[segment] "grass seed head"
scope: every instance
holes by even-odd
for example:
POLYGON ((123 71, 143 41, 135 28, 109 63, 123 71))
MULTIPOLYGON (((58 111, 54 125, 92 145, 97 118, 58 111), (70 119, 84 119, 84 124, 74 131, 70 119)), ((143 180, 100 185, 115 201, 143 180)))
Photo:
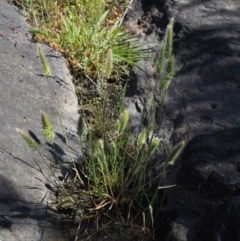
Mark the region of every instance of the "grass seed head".
POLYGON ((43 134, 48 140, 52 141, 54 139, 55 135, 54 130, 48 118, 44 112, 41 113, 42 124, 43 134))
POLYGON ((160 138, 156 137, 154 138, 153 138, 149 148, 149 155, 153 155, 156 150, 156 149, 159 145, 160 141, 160 138))
POLYGON ((160 88, 163 90, 169 89, 168 88, 174 76, 174 72, 175 62, 174 56, 171 56, 169 60, 168 61, 166 69, 166 73, 165 77, 161 80, 160 84, 160 88))
POLYGON ((51 75, 51 71, 48 64, 46 57, 43 52, 41 47, 39 46, 38 45, 38 49, 42 65, 43 65, 43 70, 44 74, 46 77, 50 77, 51 75))
POLYGON ((38 146, 36 142, 21 130, 17 128, 16 129, 16 130, 19 134, 24 140, 28 145, 29 147, 35 151, 38 150, 38 146))
POLYGON ((77 134, 80 136, 82 136, 84 132, 85 123, 83 118, 82 115, 79 117, 77 129, 77 134))
POLYGON ((142 132, 140 134, 138 138, 137 145, 138 150, 140 150, 143 145, 145 144, 146 140, 146 128, 144 128, 142 132))
POLYGON ((125 110, 121 115, 119 121, 119 132, 122 133, 125 129, 127 125, 129 118, 129 114, 127 110, 125 110))
POLYGON ((165 58, 170 58, 171 54, 172 56, 173 44, 173 20, 174 22, 173 17, 170 21, 170 22, 167 28, 166 35, 166 45, 165 54, 165 58))
POLYGON ((107 53, 106 66, 106 78, 109 79, 112 73, 113 65, 113 56, 112 49, 109 49, 107 53))

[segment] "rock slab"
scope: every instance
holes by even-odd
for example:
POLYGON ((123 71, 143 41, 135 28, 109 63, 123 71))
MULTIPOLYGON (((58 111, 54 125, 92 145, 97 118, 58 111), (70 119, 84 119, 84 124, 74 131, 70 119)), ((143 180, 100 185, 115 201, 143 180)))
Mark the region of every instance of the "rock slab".
POLYGON ((52 212, 48 206, 54 201, 54 195, 45 185, 54 183, 53 175, 46 164, 39 155, 31 151, 14 129, 19 128, 32 136, 40 145, 40 152, 45 158, 48 164, 54 167, 58 166, 52 154, 53 150, 51 144, 44 139, 42 134, 40 113, 44 111, 48 116, 55 129, 58 154, 60 158, 69 160, 64 141, 64 131, 69 138, 73 152, 73 156, 77 158, 79 154, 77 147, 72 137, 76 130, 78 115, 77 99, 68 69, 62 56, 45 45, 40 45, 50 66, 52 74, 47 80, 43 75, 42 66, 36 44, 30 41, 29 29, 24 18, 16 7, 0 0, 0 241, 31 241, 42 240, 53 241, 66 240, 53 219, 52 212), (58 115, 58 108, 61 113, 63 123, 63 131, 58 115))
MULTIPOLYGON (((177 165, 171 169, 166 178, 165 184, 177 184, 176 188, 167 193, 165 212, 166 218, 158 238, 167 241, 215 241, 240 240, 239 226, 240 222, 239 217, 239 168, 240 88, 239 78, 240 74, 240 2, 231 0, 210 0, 206 1, 194 0, 136 0, 129 10, 126 23, 137 35, 142 46, 161 40, 170 18, 174 17, 174 51, 176 62, 175 76, 166 94, 165 103, 163 113, 162 137, 170 147, 183 140, 189 143, 177 165)), ((141 63, 142 69, 146 69, 145 73, 140 74, 139 70, 133 68, 130 94, 127 99, 127 103, 134 119, 134 127, 139 126, 141 113, 136 103, 140 103, 141 109, 144 104, 144 96, 151 96, 151 92, 148 88, 155 73, 147 74, 153 65, 153 59, 141 63)))
POLYGON ((169 226, 170 230, 165 239, 167 241, 177 241, 184 240, 191 241, 195 240, 202 241, 219 240, 224 241, 240 239, 240 228, 239 230, 240 219, 240 129, 219 131, 209 134, 200 135, 191 140, 185 150, 180 160, 181 166, 176 177, 177 186, 171 190, 167 190, 168 203, 165 208, 166 214, 170 219, 169 226))

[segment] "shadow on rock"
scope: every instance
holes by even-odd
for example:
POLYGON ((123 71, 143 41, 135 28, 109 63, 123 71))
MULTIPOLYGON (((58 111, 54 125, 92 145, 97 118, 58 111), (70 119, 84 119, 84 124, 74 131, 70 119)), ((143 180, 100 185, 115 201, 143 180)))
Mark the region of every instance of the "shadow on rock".
POLYGON ((239 174, 240 170, 240 129, 234 129, 232 130, 220 131, 205 135, 198 136, 191 141, 186 148, 180 161, 181 166, 176 174, 175 172, 177 187, 167 190, 168 203, 165 207, 165 213, 172 219, 167 221, 171 231, 165 237, 166 241, 174 240, 178 241, 186 240, 191 241, 195 240, 202 241, 219 240, 223 241, 234 240, 239 240, 240 234, 239 228, 240 218, 240 178, 239 174))

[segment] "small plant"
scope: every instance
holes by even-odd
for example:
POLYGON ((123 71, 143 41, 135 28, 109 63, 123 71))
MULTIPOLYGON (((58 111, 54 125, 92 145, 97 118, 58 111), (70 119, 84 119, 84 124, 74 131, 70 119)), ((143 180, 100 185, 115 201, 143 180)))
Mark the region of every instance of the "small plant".
MULTIPOLYGON (((162 143, 160 139, 156 136, 155 130, 152 125, 152 118, 151 116, 149 122, 136 137, 132 135, 128 128, 129 115, 127 111, 122 108, 117 119, 113 119, 110 123, 105 121, 105 112, 108 102, 105 88, 100 87, 100 99, 97 103, 102 103, 102 113, 99 113, 97 120, 95 119, 90 123, 81 115, 78 125, 79 145, 84 161, 83 165, 77 168, 72 159, 74 176, 69 175, 58 187, 58 210, 68 210, 70 216, 74 216, 78 226, 77 232, 75 240, 77 240, 80 232, 81 226, 85 220, 94 220, 96 228, 94 232, 90 227, 90 236, 108 227, 119 228, 128 227, 141 228, 141 233, 146 235, 154 236, 153 232, 156 214, 159 210, 159 190, 170 187, 170 186, 165 187, 161 186, 162 179, 166 173, 167 165, 173 165, 176 159, 184 148, 185 143, 181 142, 171 151, 163 164, 157 174, 153 174, 154 160, 154 156, 156 151, 162 143), (101 131, 101 136, 96 134, 96 124, 101 131)), ((155 95, 160 94, 161 103, 153 102, 152 116, 155 116, 156 106, 158 104, 163 105, 165 92, 173 78, 174 72, 174 58, 172 54, 173 18, 167 29, 164 39, 161 44, 160 53, 156 61, 156 71, 160 80, 156 83, 155 95)), ((46 115, 42 112, 43 133, 48 140, 54 142, 54 131, 46 115)), ((112 70, 112 50, 109 50, 106 57, 105 66, 102 72, 105 73, 99 81, 104 86, 105 81, 104 77, 107 78, 112 70)), ((30 147, 34 150, 38 149, 37 144, 21 130, 17 129, 18 132, 30 147)), ((39 48, 39 52, 43 66, 45 76, 48 77, 51 72, 41 48, 39 48)), ((142 240, 147 240, 145 235, 142 240)), ((159 121, 159 116, 155 121, 159 121)))

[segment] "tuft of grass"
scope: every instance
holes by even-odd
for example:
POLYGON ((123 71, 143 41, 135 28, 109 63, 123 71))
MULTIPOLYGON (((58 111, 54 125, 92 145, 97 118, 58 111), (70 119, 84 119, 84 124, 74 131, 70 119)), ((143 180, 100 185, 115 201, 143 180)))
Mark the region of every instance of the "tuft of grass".
MULTIPOLYGON (((37 30, 32 31, 38 38, 46 40, 68 56, 73 68, 81 69, 98 90, 97 95, 90 101, 91 114, 87 117, 84 112, 79 119, 77 126, 78 141, 84 161, 83 166, 77 167, 71 159, 73 175, 68 175, 58 187, 57 207, 59 211, 67 211, 78 225, 75 241, 81 232, 81 226, 85 221, 85 228, 92 220, 95 225, 95 230, 89 229, 90 234, 88 238, 100 231, 110 227, 120 230, 124 227, 140 230, 144 236, 141 240, 146 240, 148 236, 154 237, 155 219, 160 208, 161 196, 158 191, 171 186, 162 187, 161 182, 166 172, 168 165, 172 165, 183 149, 185 142, 180 142, 170 153, 157 174, 152 174, 155 167, 155 152, 163 142, 157 137, 151 121, 136 137, 128 129, 129 113, 122 107, 121 99, 116 112, 116 105, 111 105, 109 94, 111 90, 107 80, 125 71, 125 66, 135 64, 137 60, 143 58, 134 42, 134 38, 130 38, 121 30, 120 19, 111 24, 112 17, 111 12, 115 5, 112 1, 112 8, 105 10, 110 1, 89 0, 75 0, 67 5, 65 1, 48 1, 29 1, 28 6, 35 17, 37 30)), ((172 53, 173 23, 172 18, 160 47, 160 54, 155 63, 158 80, 155 89, 155 95, 160 95, 160 103, 153 102, 152 116, 156 115, 156 107, 160 105, 160 116, 164 100, 165 92, 169 86, 174 76, 174 57, 172 53)), ((43 134, 49 140, 54 141, 54 131, 46 115, 42 113, 43 134)), ((38 48, 43 67, 44 75, 48 78, 51 72, 43 52, 38 48)), ((37 146, 35 142, 21 131, 17 129, 20 135, 32 149, 37 150, 37 146)), ((156 122, 161 125, 160 117, 156 117, 156 122)))
POLYGON ((90 1, 74 0, 69 3, 61 0, 52 0, 46 1, 42 0, 36 1, 22 0, 22 5, 26 8, 29 13, 29 20, 33 27, 31 31, 35 39, 42 42, 46 42, 57 50, 63 53, 68 59, 75 73, 80 71, 85 75, 95 79, 98 75, 103 76, 105 67, 105 63, 111 59, 111 72, 107 71, 107 78, 114 76, 119 76, 127 71, 128 66, 135 65, 137 61, 148 57, 147 53, 140 49, 135 38, 130 33, 126 33, 122 28, 122 16, 124 13, 124 8, 129 2, 128 0, 120 1, 94 0, 90 1))

